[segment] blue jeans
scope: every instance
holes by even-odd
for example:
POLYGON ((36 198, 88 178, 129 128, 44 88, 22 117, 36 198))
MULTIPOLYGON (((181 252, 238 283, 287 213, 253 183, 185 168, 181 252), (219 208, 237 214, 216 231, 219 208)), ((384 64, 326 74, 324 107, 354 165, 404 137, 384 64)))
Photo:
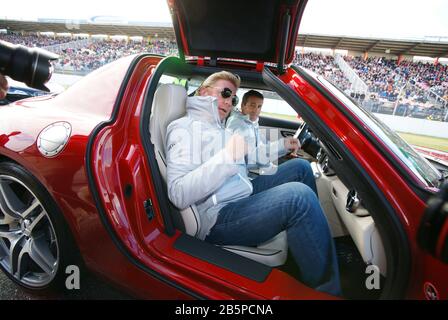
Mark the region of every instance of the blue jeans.
POLYGON ((303 283, 317 290, 334 295, 341 295, 338 265, 335 247, 326 218, 320 206, 317 194, 315 180, 309 163, 301 159, 292 159, 279 166, 276 174, 268 176, 260 176, 251 181, 255 191, 248 197, 229 204, 220 210, 216 223, 205 240, 218 245, 233 245, 256 246, 269 240, 282 231, 286 229, 288 245, 300 270, 303 283))

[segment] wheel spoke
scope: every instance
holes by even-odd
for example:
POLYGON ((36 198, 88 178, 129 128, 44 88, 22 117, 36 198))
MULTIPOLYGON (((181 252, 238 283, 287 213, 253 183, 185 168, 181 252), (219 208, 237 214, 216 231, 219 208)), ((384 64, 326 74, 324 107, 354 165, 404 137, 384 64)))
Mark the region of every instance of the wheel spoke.
POLYGON ((6 205, 2 199, 2 196, 0 192, 0 225, 9 225, 14 222, 18 221, 18 219, 16 216, 12 215, 11 216, 11 211, 8 209, 6 205))
POLYGON ((4 211, 0 202, 0 212, 4 214, 2 216, 0 213, 0 225, 9 225, 14 222, 18 220, 16 217, 9 215, 7 211, 5 209, 4 211))
POLYGON ((1 239, 0 240, 0 261, 8 257, 9 253, 9 248, 5 242, 1 239))
POLYGON ((21 252, 24 246, 25 242, 25 238, 22 234, 21 236, 11 242, 9 257, 10 261, 9 265, 11 274, 13 275, 16 273, 18 265, 18 259, 21 252))
POLYGON ((0 200, 2 203, 3 208, 2 209, 6 211, 6 213, 12 216, 15 216, 20 214, 14 209, 19 207, 22 203, 15 193, 11 188, 12 181, 3 179, 0 179, 0 200))
POLYGON ((13 241, 20 237, 22 233, 21 232, 20 230, 6 231, 1 231, 0 229, 0 238, 5 238, 12 242, 13 241))
POLYGON ((45 273, 49 275, 53 273, 57 261, 49 249, 48 245, 44 239, 41 236, 40 238, 34 239, 30 241, 29 252, 28 252, 30 257, 45 273))
POLYGON ((38 202, 35 198, 33 202, 27 209, 26 209, 21 213, 21 217, 24 219, 26 219, 30 213, 40 205, 39 200, 38 202))
POLYGON ((30 233, 32 233, 34 229, 42 220, 42 219, 46 217, 46 212, 44 211, 42 211, 32 222, 27 228, 28 229, 30 233))
POLYGON ((10 186, 11 182, 0 178, 0 213, 3 213, 0 216, 0 224, 10 224, 13 222, 18 220, 18 213, 14 209, 11 203, 18 203, 21 201, 17 197, 13 191, 12 193, 10 186))
POLYGON ((17 279, 21 280, 25 273, 26 264, 25 255, 29 253, 30 249, 30 239, 27 239, 23 247, 18 255, 17 260, 17 265, 16 269, 15 274, 14 274, 17 279))

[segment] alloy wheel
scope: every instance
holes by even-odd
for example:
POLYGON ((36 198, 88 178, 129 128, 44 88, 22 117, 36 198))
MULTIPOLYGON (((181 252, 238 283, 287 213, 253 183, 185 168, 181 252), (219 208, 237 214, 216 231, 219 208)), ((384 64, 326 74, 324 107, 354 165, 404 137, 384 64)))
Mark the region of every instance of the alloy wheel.
POLYGON ((23 285, 33 288, 41 288, 47 286, 55 278, 59 265, 59 248, 55 230, 44 205, 26 185, 17 178, 7 175, 0 175, 0 264, 2 268, 23 285))

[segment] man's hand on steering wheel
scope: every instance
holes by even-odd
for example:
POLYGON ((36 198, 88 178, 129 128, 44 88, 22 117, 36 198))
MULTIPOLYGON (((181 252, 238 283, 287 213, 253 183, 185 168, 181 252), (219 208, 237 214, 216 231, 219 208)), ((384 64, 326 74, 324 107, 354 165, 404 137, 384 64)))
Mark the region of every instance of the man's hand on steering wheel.
POLYGON ((289 150, 291 152, 291 156, 293 157, 297 157, 297 153, 301 146, 299 139, 292 137, 287 137, 285 138, 284 139, 284 143, 285 149, 289 150))

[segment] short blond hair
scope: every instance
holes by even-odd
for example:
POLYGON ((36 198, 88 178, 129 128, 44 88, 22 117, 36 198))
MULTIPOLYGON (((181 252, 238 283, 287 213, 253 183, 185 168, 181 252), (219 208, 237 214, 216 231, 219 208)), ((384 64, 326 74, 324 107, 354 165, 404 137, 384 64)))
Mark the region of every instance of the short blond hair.
POLYGON ((241 80, 239 76, 230 72, 226 71, 221 71, 212 74, 208 77, 206 79, 202 84, 200 88, 213 86, 218 80, 226 80, 234 84, 237 90, 241 84, 241 80))

